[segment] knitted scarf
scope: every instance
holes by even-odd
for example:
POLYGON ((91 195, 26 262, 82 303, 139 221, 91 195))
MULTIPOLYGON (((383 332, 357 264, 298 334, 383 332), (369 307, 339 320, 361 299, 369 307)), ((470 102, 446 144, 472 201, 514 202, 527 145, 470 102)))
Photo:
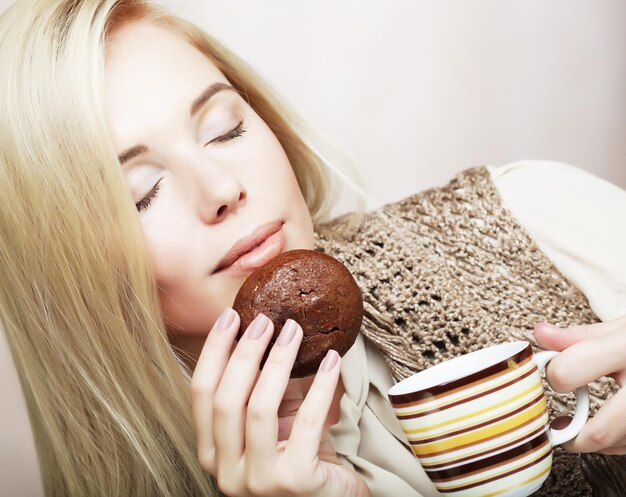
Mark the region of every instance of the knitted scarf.
MULTIPOLYGON (((382 353, 394 379, 398 381, 447 359, 494 344, 515 340, 528 340, 536 347, 532 332, 535 323, 542 320, 564 327, 600 321, 583 294, 558 270, 504 205, 486 167, 481 166, 461 171, 445 186, 430 189, 365 214, 357 228, 350 228, 348 214, 316 228, 316 250, 328 253, 342 262, 352 273, 363 292, 365 315, 361 331, 382 353)), ((626 457, 572 454, 558 447, 554 450, 553 469, 548 479, 535 496, 626 496, 626 457)), ((592 415, 617 388, 613 379, 603 378, 590 385, 592 415)), ((555 394, 547 387, 548 403, 554 417, 573 412, 574 394, 555 394)))

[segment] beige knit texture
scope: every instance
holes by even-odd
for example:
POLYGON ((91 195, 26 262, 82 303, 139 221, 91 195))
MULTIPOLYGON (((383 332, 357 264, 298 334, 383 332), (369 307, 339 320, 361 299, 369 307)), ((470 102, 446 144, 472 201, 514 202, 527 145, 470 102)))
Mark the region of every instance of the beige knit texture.
MULTIPOLYGON (((332 255, 349 268, 363 292, 365 315, 361 331, 382 353, 396 381, 450 358, 494 344, 515 340, 528 340, 536 347, 532 332, 535 323, 542 320, 564 327, 599 322, 583 293, 564 276, 538 247, 529 234, 504 206, 486 167, 480 166, 460 172, 445 186, 430 189, 366 214, 358 229, 348 231, 348 215, 316 228, 316 249, 332 255)), ((626 495, 592 491, 595 464, 606 467, 605 457, 585 457, 585 469, 581 456, 557 448, 554 454, 553 469, 547 481, 535 495, 554 496, 626 495)), ((617 388, 612 379, 604 378, 590 385, 593 413, 617 388)), ((573 412, 573 394, 554 394, 547 388, 552 417, 573 412)), ((626 467, 626 458, 613 456, 607 463, 626 467)))

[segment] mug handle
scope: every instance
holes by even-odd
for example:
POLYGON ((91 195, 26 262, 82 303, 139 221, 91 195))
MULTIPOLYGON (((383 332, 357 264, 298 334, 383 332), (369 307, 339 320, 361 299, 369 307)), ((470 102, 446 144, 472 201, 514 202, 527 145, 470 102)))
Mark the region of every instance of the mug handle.
MULTIPOLYGON (((547 433, 550 441, 553 446, 559 445, 571 440, 578 435, 587 421, 589 413, 589 403, 590 405, 588 386, 584 385, 576 389, 576 406, 573 418, 569 425, 562 429, 549 428, 547 433)), ((544 370, 549 361, 556 357, 559 353, 555 351, 549 351, 540 351, 534 354, 533 358, 540 373, 544 370)))

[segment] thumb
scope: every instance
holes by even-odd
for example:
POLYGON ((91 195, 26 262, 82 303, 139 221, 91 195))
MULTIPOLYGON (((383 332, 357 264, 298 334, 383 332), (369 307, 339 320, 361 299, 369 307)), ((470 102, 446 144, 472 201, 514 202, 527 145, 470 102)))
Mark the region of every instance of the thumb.
POLYGON ((592 324, 577 325, 566 328, 561 328, 555 325, 549 324, 544 321, 535 324, 533 332, 539 346, 545 349, 557 351, 561 351, 576 343, 606 335, 626 324, 626 316, 609 321, 592 324))

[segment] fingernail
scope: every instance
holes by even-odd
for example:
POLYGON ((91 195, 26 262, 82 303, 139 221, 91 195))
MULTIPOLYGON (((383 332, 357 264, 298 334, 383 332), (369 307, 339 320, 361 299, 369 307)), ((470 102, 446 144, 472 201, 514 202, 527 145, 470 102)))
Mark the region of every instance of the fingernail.
POLYGON ((231 308, 226 308, 222 313, 216 323, 216 329, 220 330, 224 330, 228 329, 233 322, 235 317, 235 311, 231 308))
POLYGON ((329 371, 333 369, 339 358, 339 354, 335 351, 331 349, 327 353, 324 359, 321 364, 320 369, 325 371, 329 371))
POLYGON ((541 321, 540 324, 542 324, 550 329, 555 330, 557 330, 562 329, 557 326, 546 322, 547 321, 541 321))
POLYGON ((253 321, 250 326, 247 333, 247 338, 252 339, 257 339, 262 336, 265 331, 268 327, 270 321, 268 317, 260 313, 253 321))
POLYGON ((277 346, 285 346, 289 344, 295 336, 295 332, 298 326, 296 322, 292 319, 288 319, 282 329, 276 342, 277 346))

